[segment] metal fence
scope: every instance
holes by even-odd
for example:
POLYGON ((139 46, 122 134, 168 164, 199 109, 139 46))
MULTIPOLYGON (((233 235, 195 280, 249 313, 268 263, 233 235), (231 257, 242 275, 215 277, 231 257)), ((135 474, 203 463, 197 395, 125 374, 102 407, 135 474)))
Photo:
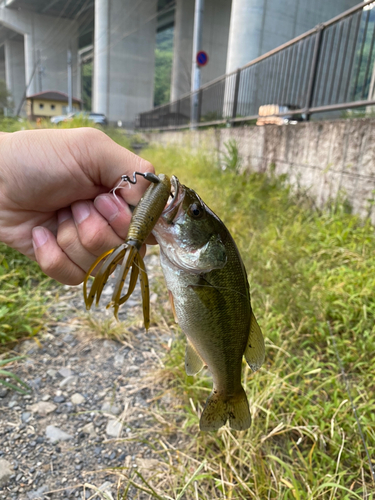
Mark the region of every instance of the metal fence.
POLYGON ((278 113, 277 116, 291 115, 308 119, 311 114, 319 112, 359 108, 375 105, 375 52, 374 48, 375 36, 375 2, 371 0, 358 5, 329 21, 324 23, 283 45, 252 61, 235 72, 228 74, 204 85, 195 93, 189 93, 176 101, 140 114, 138 126, 143 129, 154 129, 183 128, 191 125, 191 114, 192 100, 198 98, 198 118, 195 126, 205 126, 223 123, 243 122, 257 119, 260 106, 271 105, 288 106, 289 111, 285 113, 278 113))

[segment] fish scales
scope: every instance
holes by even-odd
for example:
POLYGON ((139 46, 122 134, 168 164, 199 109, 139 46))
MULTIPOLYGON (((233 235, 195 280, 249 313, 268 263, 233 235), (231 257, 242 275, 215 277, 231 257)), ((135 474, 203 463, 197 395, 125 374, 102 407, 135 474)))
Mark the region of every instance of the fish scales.
POLYGON ((219 269, 206 273, 204 277, 185 272, 172 264, 161 250, 161 263, 168 288, 172 293, 177 317, 181 328, 201 356, 206 365, 210 366, 217 389, 232 393, 236 392, 241 384, 241 362, 249 333, 250 320, 249 299, 246 278, 244 279, 241 263, 232 238, 228 235, 225 246, 229 260, 224 269, 219 269), (232 331, 237 333, 227 342, 232 331), (232 366, 239 367, 234 374, 232 366))

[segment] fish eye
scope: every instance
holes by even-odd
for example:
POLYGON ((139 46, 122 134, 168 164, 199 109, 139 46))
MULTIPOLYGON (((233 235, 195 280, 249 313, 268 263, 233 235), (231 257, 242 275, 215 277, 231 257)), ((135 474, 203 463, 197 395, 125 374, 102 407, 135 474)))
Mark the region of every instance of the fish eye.
POLYGON ((201 205, 197 203, 193 203, 189 208, 189 215, 193 218, 195 219, 199 219, 203 217, 204 213, 204 209, 201 205))

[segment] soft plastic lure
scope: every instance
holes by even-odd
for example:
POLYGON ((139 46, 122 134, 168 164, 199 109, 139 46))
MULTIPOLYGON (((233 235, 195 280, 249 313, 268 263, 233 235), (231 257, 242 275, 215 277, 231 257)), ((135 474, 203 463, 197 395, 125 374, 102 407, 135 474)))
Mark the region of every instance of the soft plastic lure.
POLYGON ((150 185, 134 210, 126 241, 117 247, 106 252, 99 257, 90 268, 84 280, 83 289, 86 307, 89 311, 96 297, 96 305, 98 305, 103 289, 109 277, 118 265, 120 265, 120 271, 116 282, 111 301, 107 307, 113 306, 115 316, 118 320, 118 312, 120 305, 126 302, 133 292, 139 276, 142 296, 144 323, 147 331, 150 323, 150 307, 148 278, 145 265, 139 251, 144 242, 150 234, 164 209, 171 192, 171 183, 169 177, 163 174, 157 175, 150 173, 144 173, 134 172, 132 181, 128 176, 122 176, 122 180, 135 184, 137 174, 150 181, 150 185), (100 268, 89 291, 87 285, 91 272, 102 262, 100 268), (121 295, 125 282, 130 270, 131 270, 128 288, 125 294, 121 295))

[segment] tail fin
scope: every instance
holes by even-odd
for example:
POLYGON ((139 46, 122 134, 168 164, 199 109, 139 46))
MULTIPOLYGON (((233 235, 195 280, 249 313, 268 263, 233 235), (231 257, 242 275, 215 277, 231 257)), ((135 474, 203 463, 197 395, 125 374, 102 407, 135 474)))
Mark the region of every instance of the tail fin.
POLYGON ((251 424, 251 419, 248 401, 245 392, 241 386, 241 390, 234 396, 229 397, 214 390, 208 398, 200 420, 200 429, 203 431, 212 431, 217 430, 224 425, 228 419, 231 428, 235 430, 245 430, 249 428, 251 424))

